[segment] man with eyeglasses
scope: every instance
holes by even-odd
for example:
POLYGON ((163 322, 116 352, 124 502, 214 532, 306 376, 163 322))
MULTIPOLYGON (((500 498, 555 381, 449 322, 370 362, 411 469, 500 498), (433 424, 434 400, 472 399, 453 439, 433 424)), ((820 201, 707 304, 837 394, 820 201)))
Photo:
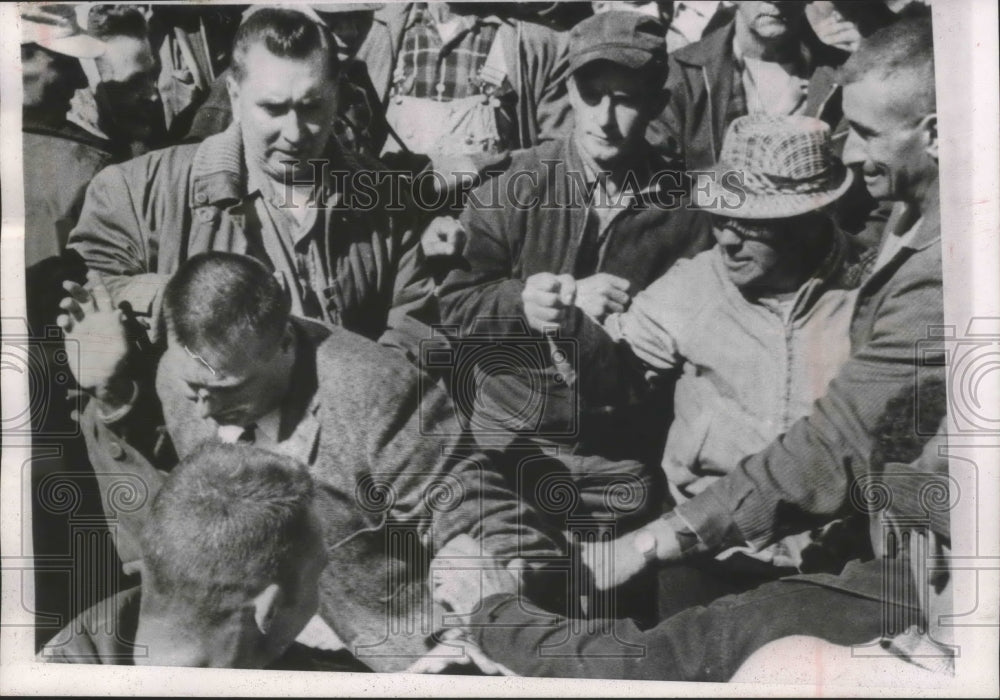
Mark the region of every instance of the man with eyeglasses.
MULTIPOLYGON (((582 342, 579 373, 582 398, 614 403, 674 375, 674 413, 661 463, 675 504, 688 500, 788 429, 795 420, 807 414, 849 354, 849 326, 860 270, 858 253, 848 236, 836 227, 826 209, 849 189, 853 176, 831 152, 829 125, 810 117, 775 117, 763 114, 740 117, 730 126, 714 179, 700 204, 713 214, 716 246, 692 259, 681 260, 633 300, 626 312, 609 314, 601 332, 582 342), (728 172, 742 177, 742 194, 724 189, 728 172), (594 372, 593 367, 622 366, 623 372, 594 372)), ((803 531, 757 553, 748 547, 733 547, 704 563, 669 568, 669 592, 660 599, 660 617, 803 570, 834 568, 834 557, 824 537, 803 531)), ((614 556, 635 557, 637 570, 655 556, 656 538, 634 534, 614 556)), ((614 582, 595 549, 588 558, 600 585, 613 587, 614 582)), ((545 311, 525 297, 525 312, 545 311)), ((843 524, 830 531, 843 534, 843 524)))

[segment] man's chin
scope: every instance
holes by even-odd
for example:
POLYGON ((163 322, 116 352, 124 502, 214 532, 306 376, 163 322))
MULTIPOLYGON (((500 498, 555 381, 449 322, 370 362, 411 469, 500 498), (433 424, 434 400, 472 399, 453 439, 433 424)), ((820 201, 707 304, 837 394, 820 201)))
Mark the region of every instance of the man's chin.
POLYGON ((600 145, 595 145, 590 150, 590 156, 594 163, 601 168, 608 169, 622 159, 625 153, 623 149, 617 147, 600 145))

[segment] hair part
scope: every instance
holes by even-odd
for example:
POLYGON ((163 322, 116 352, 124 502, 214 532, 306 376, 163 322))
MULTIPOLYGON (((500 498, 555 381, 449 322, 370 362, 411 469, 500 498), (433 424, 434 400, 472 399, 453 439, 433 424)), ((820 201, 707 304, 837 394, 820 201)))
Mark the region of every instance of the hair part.
POLYGON ((315 51, 325 52, 329 77, 336 78, 340 68, 336 48, 321 26, 300 11, 269 7, 258 10, 249 16, 238 28, 234 41, 231 63, 232 74, 237 83, 242 82, 246 75, 246 57, 252 47, 261 43, 272 55, 284 58, 304 60, 312 56, 315 51))
POLYGON ((897 101, 906 103, 908 111, 919 111, 922 116, 936 111, 936 95, 932 23, 929 17, 920 16, 902 19, 874 33, 861 41, 858 48, 840 69, 839 82, 844 86, 869 78, 888 84, 898 91, 901 82, 906 84, 907 93, 896 96, 897 101))
POLYGON ((274 581, 290 590, 295 590, 303 558, 316 546, 310 514, 315 492, 313 482, 305 467, 293 459, 247 445, 205 444, 175 467, 153 501, 149 517, 141 533, 144 568, 144 602, 159 612, 169 612, 210 625, 223 621, 274 581))
POLYGON ((192 350, 214 350, 228 353, 238 349, 248 349, 252 352, 260 347, 275 344, 281 339, 288 325, 291 302, 276 280, 263 264, 247 256, 217 251, 198 254, 184 262, 167 284, 163 300, 164 317, 168 334, 177 342, 192 350))

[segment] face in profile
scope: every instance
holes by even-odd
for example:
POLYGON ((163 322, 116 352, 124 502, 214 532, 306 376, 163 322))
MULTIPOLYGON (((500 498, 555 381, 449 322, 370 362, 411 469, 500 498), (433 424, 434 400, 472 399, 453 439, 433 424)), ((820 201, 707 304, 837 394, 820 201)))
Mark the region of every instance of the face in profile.
POLYGON ((581 151, 600 167, 611 167, 623 157, 634 153, 640 145, 651 115, 649 86, 642 74, 606 61, 594 61, 576 70, 568 81, 569 98, 574 114, 574 133, 576 142, 581 151))
POLYGON ((742 289, 765 287, 782 265, 782 251, 783 237, 787 228, 785 220, 752 220, 729 218, 721 218, 716 220, 713 230, 720 250, 727 275, 736 287, 742 289))
POLYGON ((86 78, 78 60, 45 49, 35 44, 23 44, 21 48, 23 87, 24 91, 23 104, 25 108, 40 113, 52 121, 61 122, 65 117, 75 90, 87 86, 86 78))
MULTIPOLYGON (((845 86, 843 100, 845 116, 850 124, 850 130, 843 154, 844 162, 860 170, 866 187, 873 198, 884 201, 909 201, 919 196, 918 188, 937 167, 932 155, 935 143, 932 137, 934 115, 914 114, 913 101, 900 99, 900 94, 908 87, 904 84, 887 85, 883 80, 871 76, 845 86)), ((918 94, 912 89, 910 94, 918 94)))
POLYGON ((157 85, 160 70, 160 66, 148 40, 127 36, 116 36, 106 40, 107 48, 105 54, 96 60, 101 81, 94 89, 102 127, 111 134, 140 141, 147 140, 165 128, 163 110, 157 85))
POLYGON ((294 173, 297 179, 304 179, 312 174, 312 167, 307 161, 320 158, 324 154, 337 110, 337 84, 335 76, 331 75, 325 50, 317 50, 304 59, 277 57, 259 43, 251 46, 244 58, 245 72, 240 81, 231 76, 228 83, 234 118, 240 125, 247 160, 261 169, 265 175, 283 183, 287 173, 294 173))
POLYGON ((360 11, 356 12, 328 13, 323 16, 330 29, 330 34, 337 46, 338 57, 341 62, 348 61, 354 57, 367 36, 373 23, 374 11, 360 11))
POLYGON ((288 371, 294 360, 294 349, 287 336, 280 341, 251 343, 246 347, 215 351, 203 348, 187 348, 173 337, 164 358, 165 367, 179 383, 185 397, 194 404, 199 417, 213 420, 220 425, 248 426, 274 409, 281 401, 287 388, 288 371))
POLYGON ((309 531, 292 565, 297 575, 290 577, 292 582, 285 587, 265 636, 266 655, 273 660, 279 658, 291 645, 312 617, 319 612, 319 584, 321 576, 329 561, 323 533, 322 520, 315 505, 310 509, 309 522, 309 531))

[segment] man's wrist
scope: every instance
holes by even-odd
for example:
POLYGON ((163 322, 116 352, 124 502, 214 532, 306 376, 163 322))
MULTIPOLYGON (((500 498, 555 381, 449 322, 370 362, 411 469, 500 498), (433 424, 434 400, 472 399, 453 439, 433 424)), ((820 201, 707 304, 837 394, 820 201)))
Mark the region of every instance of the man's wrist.
POLYGON ((676 511, 670 511, 659 519, 670 532, 669 542, 663 543, 668 546, 658 549, 658 554, 661 558, 672 559, 683 558, 693 554, 708 551, 706 547, 698 535, 676 511))
POLYGON ((101 405, 98 414, 104 422, 114 422, 121 419, 127 414, 138 399, 139 389, 138 385, 135 381, 125 378, 117 378, 99 387, 95 392, 95 396, 101 405))

